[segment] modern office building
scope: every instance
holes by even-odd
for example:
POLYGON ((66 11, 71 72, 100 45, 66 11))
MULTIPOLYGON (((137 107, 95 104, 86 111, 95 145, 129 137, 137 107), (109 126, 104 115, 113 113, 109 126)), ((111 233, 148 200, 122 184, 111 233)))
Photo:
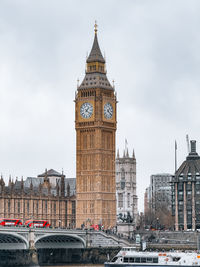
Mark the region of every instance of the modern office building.
POLYGON ((148 191, 149 193, 148 195, 150 199, 148 200, 151 209, 155 212, 157 211, 164 206, 169 210, 171 210, 171 196, 172 192, 171 189, 171 185, 172 175, 167 173, 163 173, 161 174, 157 174, 151 175, 150 180, 150 187, 148 191))

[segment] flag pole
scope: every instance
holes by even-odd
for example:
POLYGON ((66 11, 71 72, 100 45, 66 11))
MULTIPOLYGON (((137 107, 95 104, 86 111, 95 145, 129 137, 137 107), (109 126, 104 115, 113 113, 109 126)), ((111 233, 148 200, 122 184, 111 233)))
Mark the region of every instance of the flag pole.
POLYGON ((175 172, 176 174, 177 166, 177 143, 175 139, 175 172))

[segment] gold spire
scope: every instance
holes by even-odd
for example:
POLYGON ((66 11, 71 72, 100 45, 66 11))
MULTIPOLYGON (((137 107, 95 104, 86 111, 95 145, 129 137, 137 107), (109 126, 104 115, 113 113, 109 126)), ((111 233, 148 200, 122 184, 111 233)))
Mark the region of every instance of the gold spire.
POLYGON ((97 34, 97 30, 98 24, 97 26, 97 21, 95 19, 94 30, 96 35, 97 34))

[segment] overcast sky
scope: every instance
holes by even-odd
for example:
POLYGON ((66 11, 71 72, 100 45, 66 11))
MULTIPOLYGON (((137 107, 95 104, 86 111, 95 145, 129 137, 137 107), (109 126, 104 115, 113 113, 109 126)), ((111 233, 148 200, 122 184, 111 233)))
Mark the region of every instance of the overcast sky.
POLYGON ((99 1, 91 0, 0 0, 0 171, 7 180, 10 174, 13 178, 18 177, 36 176, 43 172, 45 168, 52 168, 58 171, 64 170, 67 177, 75 177, 75 160, 74 97, 78 78, 82 80, 84 76, 86 55, 91 49, 94 37, 93 24, 97 19, 99 44, 103 53, 105 52, 107 64, 107 75, 110 81, 114 79, 118 98, 118 118, 117 141, 116 147, 120 149, 121 155, 127 138, 130 155, 134 147, 137 161, 137 180, 140 211, 143 207, 143 195, 151 174, 174 172, 174 141, 177 140, 178 148, 178 166, 187 156, 186 134, 192 139, 197 139, 197 148, 200 152, 200 33, 200 0, 103 0, 99 1))

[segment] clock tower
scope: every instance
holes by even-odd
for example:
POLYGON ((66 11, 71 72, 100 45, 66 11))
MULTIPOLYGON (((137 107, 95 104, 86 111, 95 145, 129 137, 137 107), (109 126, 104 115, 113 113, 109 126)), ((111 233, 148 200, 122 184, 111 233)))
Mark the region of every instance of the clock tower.
POLYGON ((116 225, 116 197, 115 168, 115 145, 116 119, 116 96, 114 88, 108 80, 106 75, 105 60, 99 47, 97 36, 97 26, 95 23, 95 32, 93 45, 86 62, 86 71, 85 76, 82 82, 78 87, 75 99, 75 117, 76 139, 76 194, 77 198, 76 215, 76 227, 80 228, 83 224, 87 227, 93 224, 101 224, 106 229, 116 225))

